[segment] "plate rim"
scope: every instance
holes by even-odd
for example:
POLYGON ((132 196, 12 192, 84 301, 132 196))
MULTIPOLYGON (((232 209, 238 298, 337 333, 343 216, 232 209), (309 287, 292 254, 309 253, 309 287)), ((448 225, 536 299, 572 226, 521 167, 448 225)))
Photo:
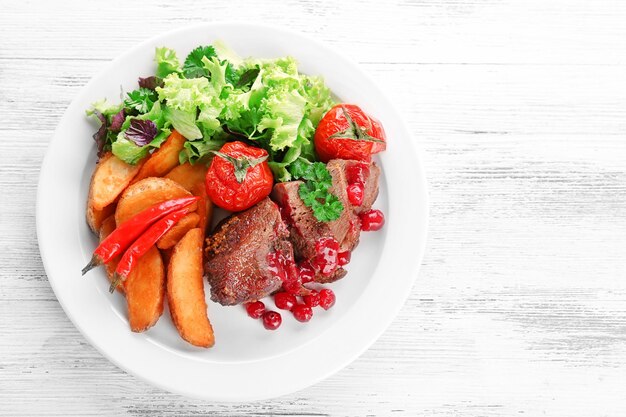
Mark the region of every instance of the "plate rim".
MULTIPOLYGON (((106 358, 127 373, 161 389, 193 398, 226 401, 252 401, 273 398, 298 391, 325 379, 343 368, 363 354, 382 334, 391 324, 408 298, 419 273, 424 255, 428 233, 430 207, 427 182, 421 154, 417 141, 408 128, 404 115, 382 89, 360 65, 348 58, 342 56, 344 63, 356 71, 378 90, 378 94, 384 99, 385 103, 397 117, 402 129, 409 133, 406 146, 411 149, 411 156, 417 163, 416 170, 421 208, 420 223, 424 230, 415 243, 415 260, 412 264, 409 284, 390 313, 386 315, 386 320, 378 325, 377 330, 369 334, 368 340, 357 348, 353 348, 344 360, 324 372, 318 373, 315 377, 307 379, 305 383, 293 384, 288 387, 267 392, 248 395, 224 396, 204 395, 155 380, 128 366, 98 343, 92 336, 89 329, 84 328, 76 319, 63 298, 59 296, 60 284, 48 274, 52 268, 51 261, 46 255, 47 250, 45 241, 46 231, 42 220, 44 208, 43 201, 45 199, 43 190, 44 176, 51 162, 51 149, 70 110, 91 88, 95 81, 114 68, 126 57, 145 48, 152 43, 187 31, 192 32, 201 28, 219 29, 220 27, 237 26, 279 33, 315 44, 318 48, 340 56, 340 51, 331 45, 322 42, 303 32, 265 24, 236 21, 220 21, 218 22, 204 22, 180 27, 143 40, 118 55, 101 68, 79 91, 73 98, 61 117, 49 142, 41 167, 38 182, 36 208, 36 226, 38 246, 48 281, 66 315, 87 341, 106 358)), ((294 352, 302 349, 298 347, 294 352)))

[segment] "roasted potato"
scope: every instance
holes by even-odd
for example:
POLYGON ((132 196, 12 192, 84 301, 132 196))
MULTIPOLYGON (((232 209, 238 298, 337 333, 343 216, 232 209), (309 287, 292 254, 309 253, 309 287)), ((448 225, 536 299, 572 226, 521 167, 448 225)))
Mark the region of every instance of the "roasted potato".
POLYGON ((91 201, 88 201, 86 216, 87 222, 90 228, 94 233, 98 234, 103 223, 105 219, 114 214, 116 206, 115 203, 110 204, 100 210, 95 209, 91 201))
MULTIPOLYGON (((116 224, 114 216, 110 214, 110 216, 103 220, 99 232, 99 237, 100 243, 110 234, 115 230, 116 224)), ((109 282, 112 282, 112 278, 116 268, 121 256, 116 256, 110 261, 104 265, 109 282)), ((117 286, 117 290, 124 293, 124 282, 117 286)))
POLYGON ((201 217, 196 213, 190 213, 185 216, 158 240, 156 245, 160 249, 168 249, 174 247, 179 240, 190 230, 196 227, 201 217))
POLYGON ((159 250, 154 246, 139 259, 136 264, 128 276, 124 283, 126 297, 128 310, 128 318, 132 332, 142 332, 153 326, 157 322, 163 311, 165 291, 165 274, 164 265, 159 250))
MULTIPOLYGON (((149 177, 144 179, 129 186, 123 193, 119 199, 115 213, 116 224, 119 225, 131 218, 135 215, 157 203, 172 199, 191 196, 191 193, 175 182, 168 179, 162 178, 149 177)), ((198 205, 194 202, 188 209, 189 212, 195 211, 198 205)))
POLYGON ((192 165, 188 162, 177 166, 170 171, 165 177, 176 182, 192 193, 192 189, 198 184, 204 184, 205 179, 208 168, 205 164, 198 164, 192 165))
POLYGON ((204 181, 201 182, 192 187, 192 192, 195 196, 200 197, 198 204, 197 213, 200 217, 198 227, 202 230, 203 234, 208 233, 212 220, 213 212, 213 204, 207 195, 205 186, 204 181))
POLYGON ((203 238, 204 234, 200 228, 193 228, 183 237, 174 248, 168 267, 167 282, 167 296, 172 319, 182 338, 193 345, 201 347, 211 347, 214 343, 214 337, 213 330, 207 315, 207 305, 205 299, 203 276, 202 256, 203 238))
POLYGON ((162 177, 175 167, 179 165, 179 155, 184 146, 186 139, 181 134, 176 131, 173 131, 163 144, 152 154, 141 168, 133 182, 137 182, 145 178, 152 177, 162 177))
POLYGON ((165 268, 167 272, 168 267, 173 251, 173 246, 172 248, 160 250, 165 267, 165 268))
POLYGON ((88 210, 97 211, 102 210, 115 201, 133 179, 142 167, 143 161, 134 166, 127 164, 110 153, 106 153, 97 164, 91 179, 88 200, 88 210))

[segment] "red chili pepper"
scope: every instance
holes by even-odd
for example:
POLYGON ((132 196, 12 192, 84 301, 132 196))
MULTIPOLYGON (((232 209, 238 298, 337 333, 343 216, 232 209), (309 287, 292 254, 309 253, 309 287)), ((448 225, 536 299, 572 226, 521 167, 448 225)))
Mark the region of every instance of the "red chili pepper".
POLYGON ((126 279, 134 267, 138 259, 144 255, 153 245, 183 217, 187 214, 186 207, 170 214, 166 217, 159 220, 147 229, 126 251, 120 260, 114 274, 112 282, 110 286, 109 290, 112 294, 117 286, 126 279))
POLYGON ((185 198, 173 199, 158 203, 139 213, 118 227, 105 239, 101 242, 94 252, 91 261, 82 269, 82 275, 97 266, 107 263, 115 256, 123 252, 133 242, 152 224, 159 219, 174 211, 188 206, 197 201, 199 197, 183 197, 185 198))

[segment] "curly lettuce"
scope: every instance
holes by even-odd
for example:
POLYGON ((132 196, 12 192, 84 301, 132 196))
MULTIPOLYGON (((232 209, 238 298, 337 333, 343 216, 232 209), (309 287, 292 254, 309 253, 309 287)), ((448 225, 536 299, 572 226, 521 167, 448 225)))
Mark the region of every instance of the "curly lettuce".
POLYGON ((164 141, 173 128, 187 139, 179 158, 181 162, 189 161, 193 163, 206 160, 228 140, 245 140, 267 150, 269 154, 269 163, 277 181, 289 181, 292 177, 289 167, 299 158, 313 162, 317 160, 313 144, 315 129, 323 115, 335 104, 330 91, 321 78, 299 74, 297 63, 291 56, 274 59, 243 59, 222 43, 216 42, 212 45, 200 46, 191 51, 182 64, 174 50, 164 47, 155 49, 156 68, 154 94, 145 89, 133 90, 122 105, 111 105, 105 102, 94 103, 92 114, 104 120, 108 129, 113 117, 117 117, 114 132, 108 132, 106 145, 119 157, 129 163, 135 163, 164 141), (124 134, 134 119, 153 121, 159 131, 150 144, 139 146, 124 134), (121 117, 125 118, 120 128, 121 117))

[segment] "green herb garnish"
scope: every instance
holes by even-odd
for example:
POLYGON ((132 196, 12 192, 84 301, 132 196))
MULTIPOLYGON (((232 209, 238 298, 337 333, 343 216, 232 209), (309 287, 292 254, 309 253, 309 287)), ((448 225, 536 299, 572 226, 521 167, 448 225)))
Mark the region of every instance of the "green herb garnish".
POLYGON ((332 177, 324 163, 320 162, 311 163, 300 157, 288 167, 292 177, 304 180, 299 189, 299 195, 305 205, 311 208, 316 219, 323 222, 327 222, 335 220, 339 218, 344 208, 342 203, 335 195, 330 192, 332 185, 332 177))
POLYGON ((211 46, 199 46, 189 53, 184 62, 183 67, 183 73, 186 78, 210 77, 209 71, 205 67, 202 61, 203 56, 204 57, 210 58, 216 55, 215 49, 211 46))
POLYGON ((139 88, 128 93, 127 92, 127 97, 124 101, 124 107, 129 110, 134 110, 140 113, 140 114, 147 113, 151 110, 154 104, 158 99, 158 97, 155 91, 145 88, 139 88))

